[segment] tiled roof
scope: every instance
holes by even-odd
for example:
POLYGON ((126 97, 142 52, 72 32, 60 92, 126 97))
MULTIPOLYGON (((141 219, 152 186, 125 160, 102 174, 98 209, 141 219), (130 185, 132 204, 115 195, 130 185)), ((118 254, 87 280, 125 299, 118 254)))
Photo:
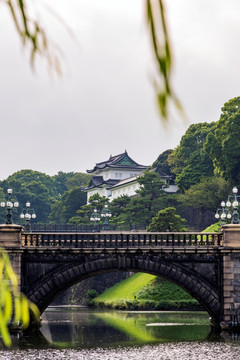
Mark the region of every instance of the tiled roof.
POLYGON ((87 170, 88 173, 92 173, 98 171, 100 171, 106 168, 120 168, 131 169, 144 170, 148 167, 137 163, 129 157, 126 151, 124 153, 117 155, 113 156, 111 155, 108 160, 101 162, 96 164, 94 168, 90 170, 87 170))
POLYGON ((88 187, 85 188, 85 190, 89 190, 94 188, 97 187, 104 186, 102 185, 110 186, 110 187, 114 185, 120 181, 117 179, 111 179, 105 180, 104 181, 103 176, 93 176, 91 179, 90 183, 89 183, 88 187))
POLYGON ((138 176, 132 176, 134 177, 130 177, 123 180, 121 180, 116 184, 111 187, 112 188, 118 187, 124 185, 125 185, 132 182, 136 181, 138 176))

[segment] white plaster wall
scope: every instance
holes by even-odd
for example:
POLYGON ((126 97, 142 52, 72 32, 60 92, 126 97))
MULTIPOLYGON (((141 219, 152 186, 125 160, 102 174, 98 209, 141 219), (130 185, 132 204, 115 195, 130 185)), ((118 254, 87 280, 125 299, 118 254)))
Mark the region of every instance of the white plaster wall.
POLYGON ((177 185, 169 185, 168 188, 164 189, 167 193, 176 193, 178 189, 177 185))
POLYGON ((89 198, 94 195, 98 193, 101 196, 106 196, 107 198, 107 192, 106 188, 100 188, 96 189, 96 188, 87 192, 87 203, 89 203, 89 198))
POLYGON ((125 195, 132 196, 136 195, 136 189, 137 191, 140 187, 139 183, 135 182, 128 184, 121 186, 122 187, 112 189, 112 195, 110 199, 110 201, 111 201, 118 197, 125 195))
POLYGON ((104 181, 105 180, 112 179, 118 179, 120 180, 127 179, 127 178, 135 176, 141 173, 141 171, 131 171, 123 169, 118 169, 114 170, 112 169, 110 170, 105 170, 98 174, 99 175, 103 176, 104 181))

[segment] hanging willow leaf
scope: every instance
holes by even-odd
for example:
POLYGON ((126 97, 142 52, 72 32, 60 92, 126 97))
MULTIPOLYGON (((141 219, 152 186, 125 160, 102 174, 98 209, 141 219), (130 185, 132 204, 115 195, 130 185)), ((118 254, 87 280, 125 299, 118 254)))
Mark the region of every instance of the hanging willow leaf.
POLYGON ((28 327, 30 322, 30 315, 34 316, 37 319, 39 316, 39 311, 36 305, 28 301, 25 295, 21 294, 19 290, 18 281, 17 277, 11 265, 10 260, 7 254, 0 248, 0 335, 5 346, 9 347, 11 344, 11 339, 9 333, 9 325, 15 325, 19 326, 21 324, 24 330, 28 327))
POLYGON ((172 101, 176 108, 182 113, 182 108, 180 102, 175 95, 173 89, 172 89, 170 80, 172 67, 172 60, 170 44, 167 28, 163 0, 147 0, 147 18, 150 29, 154 55, 157 65, 157 75, 154 84, 156 90, 158 107, 163 120, 167 120, 169 115, 169 105, 172 101))
POLYGON ((50 42, 43 27, 41 27, 40 23, 33 18, 29 17, 28 15, 27 0, 5 0, 10 10, 15 27, 24 45, 24 46, 29 45, 30 47, 30 61, 32 68, 34 68, 35 58, 37 54, 41 56, 46 59, 49 67, 58 73, 58 75, 61 75, 61 69, 58 51, 58 48, 53 46, 50 42), (57 66, 54 65, 57 63, 57 66))

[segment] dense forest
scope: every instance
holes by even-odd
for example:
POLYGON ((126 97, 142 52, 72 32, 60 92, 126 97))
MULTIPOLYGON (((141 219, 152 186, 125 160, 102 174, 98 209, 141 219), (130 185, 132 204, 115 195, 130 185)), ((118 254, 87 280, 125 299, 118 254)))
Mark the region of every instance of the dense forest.
MULTIPOLYGON (((190 125, 176 149, 169 149, 160 154, 149 169, 137 180, 142 186, 135 197, 122 196, 109 203, 109 208, 112 214, 110 225, 117 229, 146 229, 154 231, 180 231, 188 229, 201 230, 214 222, 214 213, 221 203, 231 191, 233 185, 240 186, 240 141, 238 136, 240 128, 240 97, 236 97, 223 105, 219 121, 209 123, 205 122, 190 125), (176 194, 168 194, 164 191, 165 185, 159 176, 162 171, 172 176, 179 190, 176 194)), ((82 188, 88 184, 90 179, 89 175, 78 172, 70 172, 66 173, 59 171, 57 175, 51 176, 32 170, 21 170, 11 175, 6 179, 0 182, 0 195, 1 201, 5 199, 7 189, 12 187, 14 196, 20 204, 20 210, 14 212, 14 222, 23 223, 19 216, 27 201, 29 201, 37 216, 34 222, 43 223, 74 224, 86 226, 90 224, 90 217, 95 207, 100 212, 108 199, 95 195, 90 200, 89 204, 86 204, 86 194, 82 188)), ((5 223, 5 210, 0 208, 0 221, 5 223)))

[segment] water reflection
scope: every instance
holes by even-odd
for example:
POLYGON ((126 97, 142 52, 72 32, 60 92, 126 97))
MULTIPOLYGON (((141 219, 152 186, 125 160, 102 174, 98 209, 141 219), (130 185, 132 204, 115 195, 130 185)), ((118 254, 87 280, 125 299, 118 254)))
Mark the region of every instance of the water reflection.
POLYGON ((181 312, 107 312, 85 311, 81 309, 68 310, 50 309, 44 313, 42 325, 39 331, 30 331, 20 338, 16 334, 13 339, 13 345, 11 349, 0 350, 0 359, 9 360, 78 360, 82 359, 91 360, 124 360, 128 359, 135 360, 153 360, 162 359, 175 360, 179 358, 183 360, 193 359, 198 360, 239 360, 240 348, 240 338, 236 335, 226 334, 226 338, 220 337, 220 334, 215 335, 210 332, 208 314, 198 312, 193 313, 181 312))
POLYGON ((40 330, 45 339, 51 344, 58 347, 79 347, 120 346, 138 344, 145 344, 170 341, 182 341, 205 340, 208 336, 210 331, 209 324, 209 319, 207 313, 197 313, 183 312, 179 313, 173 312, 116 312, 74 311, 59 311, 57 308, 44 312, 42 326, 40 330))

